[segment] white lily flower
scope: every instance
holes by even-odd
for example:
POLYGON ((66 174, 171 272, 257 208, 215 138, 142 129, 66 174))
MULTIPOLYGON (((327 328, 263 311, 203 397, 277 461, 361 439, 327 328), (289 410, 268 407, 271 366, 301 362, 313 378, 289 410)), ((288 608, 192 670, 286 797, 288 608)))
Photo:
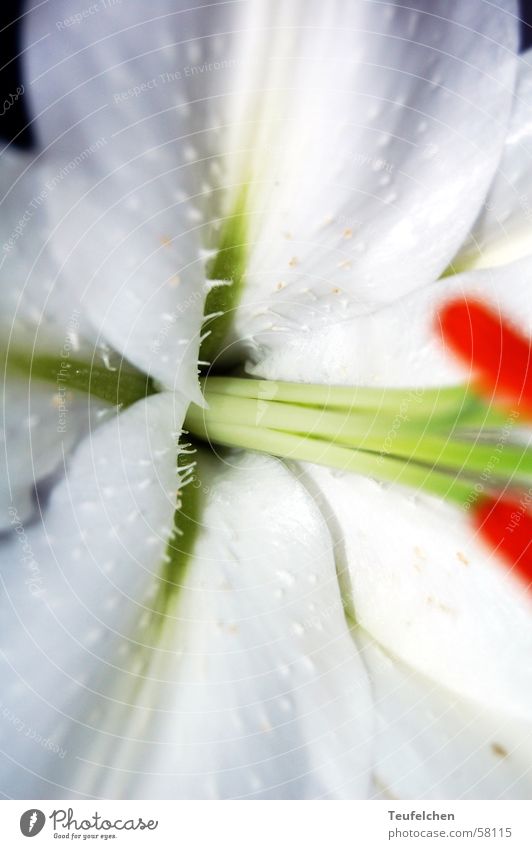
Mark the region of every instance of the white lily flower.
POLYGON ((7 437, 7 479, 18 483, 2 495, 15 532, 3 547, 0 747, 3 753, 0 791, 19 798, 205 798, 530 797, 532 615, 531 599, 473 533, 465 514, 436 498, 345 471, 243 451, 220 455, 203 449, 196 472, 178 440, 190 403, 204 404, 197 378, 199 357, 268 380, 346 386, 451 386, 465 377, 433 332, 434 313, 452 294, 482 294, 532 333, 532 252, 522 233, 528 210, 521 197, 530 171, 529 64, 515 61, 516 11, 512 2, 384 3, 251 0, 206 7, 160 2, 155 13, 138 0, 84 14, 83 3, 35 4, 26 21, 27 75, 42 153, 32 162, 8 161, 1 173, 8 214, 1 222, 4 259, 14 284, 2 297, 16 344, 30 337, 34 377, 45 378, 47 353, 61 351, 75 315, 79 358, 125 358, 126 392, 115 399, 94 377, 100 400, 73 397, 67 414, 68 436, 58 432, 48 390, 31 382, 29 424, 7 437), (31 525, 31 484, 64 467, 68 468, 31 525), (144 374, 150 381, 148 397, 133 401, 144 374), (224 309, 207 324, 210 334, 202 343, 203 314, 224 309), (91 433, 68 455, 86 427, 91 433), (441 278, 451 266, 463 273, 441 278), (113 399, 125 408, 114 416, 113 399))

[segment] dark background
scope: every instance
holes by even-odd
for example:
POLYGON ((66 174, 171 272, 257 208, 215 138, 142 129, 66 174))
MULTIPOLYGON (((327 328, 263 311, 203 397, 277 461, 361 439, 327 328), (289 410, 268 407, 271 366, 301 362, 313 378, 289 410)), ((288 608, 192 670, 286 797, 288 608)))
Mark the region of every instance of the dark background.
MULTIPOLYGON (((20 49, 20 16, 25 6, 24 0, 1 0, 0 13, 0 108, 8 97, 16 92, 17 88, 23 81, 21 62, 18 56, 20 49)), ((0 118, 0 148, 7 141, 12 141, 20 147, 29 147, 32 143, 31 129, 28 125, 28 116, 26 110, 26 100, 22 95, 0 118)), ((532 46, 532 0, 521 0, 521 11, 522 23, 521 46, 522 50, 532 46)))

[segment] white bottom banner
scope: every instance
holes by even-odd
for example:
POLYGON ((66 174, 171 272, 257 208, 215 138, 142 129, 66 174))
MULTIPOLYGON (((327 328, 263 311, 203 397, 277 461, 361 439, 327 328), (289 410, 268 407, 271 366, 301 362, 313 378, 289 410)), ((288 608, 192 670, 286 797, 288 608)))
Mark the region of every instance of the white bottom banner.
POLYGON ((322 849, 325 845, 345 848, 377 849, 409 846, 428 847, 479 847, 494 846, 500 849, 532 849, 532 803, 519 801, 417 802, 376 801, 364 802, 232 801, 216 802, 194 801, 26 801, 0 802, 0 844, 6 847, 28 846, 28 839, 36 838, 35 846, 58 846, 65 842, 98 845, 103 841, 114 846, 185 846, 190 849, 214 846, 235 849, 288 849, 322 849))

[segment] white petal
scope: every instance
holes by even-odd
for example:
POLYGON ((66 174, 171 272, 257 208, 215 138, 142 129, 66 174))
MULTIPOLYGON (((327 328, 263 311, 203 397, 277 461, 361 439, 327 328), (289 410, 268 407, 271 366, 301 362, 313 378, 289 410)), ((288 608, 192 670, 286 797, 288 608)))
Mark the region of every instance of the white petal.
MULTIPOLYGON (((25 350, 29 355, 44 351, 55 356, 60 364, 81 351, 89 362, 103 353, 94 349, 92 330, 81 310, 75 285, 60 289, 57 279, 57 268, 50 251, 49 193, 45 169, 29 155, 15 154, 8 151, 3 153, 0 171, 0 358, 3 370, 6 351, 25 350)), ((32 378, 31 385, 28 376, 9 372, 3 380, 3 398, 0 433, 0 530, 30 518, 36 508, 34 489, 38 483, 61 467, 65 456, 91 423, 96 425, 108 405, 69 390, 68 383, 59 379, 47 384, 32 378)))
POLYGON ((62 346, 74 323, 76 331, 90 337, 90 329, 80 312, 76 282, 60 291, 57 281, 58 267, 54 260, 50 246, 51 227, 50 220, 50 191, 47 185, 48 172, 38 158, 9 151, 3 152, 0 173, 0 317, 1 346, 18 343, 18 333, 26 334, 30 345, 36 344, 38 335, 42 333, 62 346))
POLYGON ((532 215, 532 200, 529 195, 532 173, 532 50, 519 57, 517 80, 511 119, 504 146, 502 158, 480 215, 467 242, 452 263, 456 269, 487 267, 505 264, 532 253, 531 219, 532 215))
MULTIPOLYGON (((171 711, 166 728, 157 731, 157 740, 171 739, 173 746, 151 752, 149 746, 139 746, 136 755, 137 769, 142 769, 147 759, 160 774, 143 778, 154 795, 171 795, 170 785, 179 796, 205 796, 271 798, 362 797, 367 794, 372 716, 365 673, 346 626, 328 530, 320 514, 301 485, 275 460, 246 454, 203 478, 208 500, 190 574, 178 613, 183 634, 174 647, 182 652, 179 667, 169 675, 175 682, 162 704, 171 711)), ((127 793, 141 791, 143 775, 132 776, 127 793)), ((110 773, 107 787, 111 789, 120 776, 110 773)))
MULTIPOLYGON (((132 2, 68 25, 69 34, 51 28, 47 6, 37 6, 29 16, 27 60, 42 141, 72 155, 102 135, 107 144, 90 158, 93 172, 114 171, 114 179, 131 188, 149 166, 160 174, 192 161, 191 169, 173 184, 203 196, 222 186, 226 204, 214 198, 209 216, 216 217, 220 206, 231 215, 231 202, 247 183, 248 273, 242 308, 237 314, 234 339, 249 346, 254 333, 269 327, 289 328, 300 304, 331 312, 336 318, 395 298, 437 276, 451 260, 477 214, 501 153, 513 85, 516 24, 514 4, 436 2, 407 9, 400 4, 299 2, 290 4, 252 0, 206 13, 165 3, 155 19, 146 4, 132 2), (347 292, 339 309, 333 293, 339 287, 347 292), (170 85, 157 75, 174 73, 170 85)), ((81 2, 75 7, 62 1, 54 11, 60 23, 81 10, 81 2)), ((182 219, 169 235, 184 233, 182 219)))
POLYGON ((337 547, 343 552, 345 568, 349 571, 354 612, 357 622, 389 651, 432 680, 471 700, 512 717, 529 718, 532 707, 532 668, 530 662, 532 647, 532 601, 521 585, 517 584, 494 554, 478 540, 468 522, 468 514, 430 497, 401 491, 399 487, 385 486, 349 473, 335 473, 323 468, 307 466, 306 471, 326 512, 337 525, 337 547))
MULTIPOLYGON (((465 382, 470 378, 470 368, 462 366, 442 342, 436 320, 439 307, 453 297, 472 296, 483 299, 504 317, 508 318, 527 335, 532 336, 532 261, 529 257, 506 266, 469 272, 445 278, 372 313, 329 326, 323 321, 312 329, 310 320, 303 328, 295 326, 289 333, 279 334, 272 332, 263 334, 248 368, 249 373, 268 379, 330 384, 422 387, 450 385, 465 382)), ((300 314, 305 325, 305 311, 300 314)))
POLYGON ((63 758, 44 752, 4 726, 2 748, 18 767, 11 765, 10 796, 64 796, 79 794, 128 798, 267 797, 293 798, 366 796, 369 788, 372 715, 366 676, 345 622, 328 531, 318 510, 298 482, 276 460, 251 457, 233 458, 230 468, 219 464, 202 479, 202 493, 207 501, 192 561, 155 644, 149 613, 165 548, 160 546, 171 518, 166 492, 176 471, 164 416, 169 417, 167 398, 136 405, 113 425, 102 428, 79 456, 70 476, 71 505, 66 485, 55 494, 47 522, 55 564, 43 553, 38 562, 44 590, 42 598, 31 598, 14 574, 6 582, 10 606, 1 619, 11 644, 1 698, 12 714, 67 751, 63 758), (141 470, 138 464, 149 458, 144 417, 149 415, 152 463, 141 470), (86 540, 70 525, 73 519, 79 523, 86 540))
POLYGON ((197 378, 200 337, 206 290, 204 282, 204 262, 200 250, 197 229, 186 217, 186 209, 172 189, 172 175, 158 160, 156 169, 141 166, 128 169, 132 177, 125 182, 112 176, 95 183, 79 172, 53 196, 52 202, 59 220, 51 243, 64 281, 79 287, 82 309, 94 328, 94 332, 132 363, 160 381, 168 388, 174 389, 199 402, 201 398, 197 378))
POLYGON ((98 736, 97 708, 114 708, 109 698, 110 681, 120 672, 122 662, 129 669, 135 660, 135 645, 128 645, 123 635, 145 613, 144 594, 162 561, 175 508, 176 476, 176 449, 175 426, 179 427, 185 410, 169 395, 160 395, 138 403, 104 425, 80 446, 74 457, 69 475, 54 491, 39 527, 23 527, 10 545, 4 546, 2 576, 2 700, 4 712, 1 747, 4 754, 2 769, 5 793, 17 796, 67 795, 77 790, 78 748, 98 736), (120 646, 132 651, 133 658, 120 658, 120 646), (10 789, 5 785, 6 771, 11 772, 10 789))
MULTIPOLYGON (((256 116, 265 140, 256 153, 256 198, 251 209, 253 239, 242 307, 237 313, 233 340, 252 350, 259 334, 267 329, 285 336, 301 322, 313 327, 324 318, 329 325, 398 297, 438 277, 475 219, 500 156, 513 87, 513 64, 508 55, 509 18, 492 7, 473 4, 432 3, 408 9, 401 5, 306 3, 292 22, 293 3, 280 21, 302 27, 273 48, 285 58, 282 73, 277 60, 272 67, 273 92, 256 116)), ((254 144, 258 129, 252 126, 254 144)))
MULTIPOLYGON (((187 131, 176 105, 180 98, 174 78, 179 65, 166 19, 138 1, 126 8, 117 3, 88 14, 86 4, 59 3, 53 10, 39 6, 29 15, 28 36, 27 64, 39 135, 53 164, 48 166, 50 197, 57 223, 52 243, 65 280, 80 288, 84 310, 102 336, 126 358, 165 383, 198 400, 197 365, 204 297, 204 261, 199 234, 203 223, 195 217, 197 202, 188 200, 182 171, 187 168, 183 138, 187 131)), ((199 185, 193 193, 202 194, 199 185)))
POLYGON ((33 380, 19 376, 4 381, 0 433, 0 530, 15 528, 33 516, 42 506, 36 499, 35 488, 47 477, 62 471, 71 449, 87 431, 89 427, 98 425, 104 418, 108 405, 83 394, 70 391, 64 383, 56 384, 33 380))
POLYGON ((490 704, 478 705, 460 698, 388 656, 366 635, 359 632, 358 639, 372 684, 378 727, 375 750, 375 782, 378 795, 390 799, 499 799, 529 799, 532 791, 532 727, 530 722, 521 722, 493 711, 490 704))

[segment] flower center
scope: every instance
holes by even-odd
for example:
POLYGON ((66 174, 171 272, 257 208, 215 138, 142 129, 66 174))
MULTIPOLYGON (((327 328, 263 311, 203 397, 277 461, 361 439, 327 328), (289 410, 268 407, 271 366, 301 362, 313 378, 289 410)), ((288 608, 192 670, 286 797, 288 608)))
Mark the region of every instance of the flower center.
MULTIPOLYGON (((522 440, 516 426, 522 414, 528 419, 532 410, 531 349, 529 341, 488 307, 477 301, 458 300, 445 305, 437 318, 446 344, 473 370, 473 385, 430 388, 386 388, 331 386, 212 376, 201 380, 207 407, 190 405, 184 425, 190 435, 213 446, 241 448, 270 454, 285 459, 309 462, 368 476, 383 482, 398 484, 445 499, 468 513, 478 534, 530 584, 532 580, 532 451, 522 440)), ((66 382, 70 389, 87 392, 123 408, 160 390, 153 380, 112 352, 99 363, 72 358, 64 363, 60 357, 11 347, 5 354, 6 368, 42 380, 66 382)), ((177 554, 182 553, 175 537, 169 542, 169 572, 174 569, 177 554)), ((182 529, 184 513, 178 502, 175 526, 182 529)), ((226 261, 235 264, 234 250, 228 247, 226 261)))

